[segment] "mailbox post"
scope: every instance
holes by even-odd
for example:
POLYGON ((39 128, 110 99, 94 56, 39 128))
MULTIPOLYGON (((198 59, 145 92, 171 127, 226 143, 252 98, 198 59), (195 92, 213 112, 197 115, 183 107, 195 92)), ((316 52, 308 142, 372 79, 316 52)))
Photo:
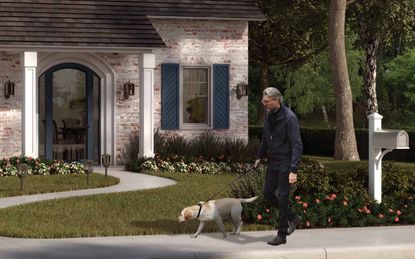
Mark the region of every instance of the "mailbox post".
POLYGON ((385 154, 394 150, 395 149, 409 149, 409 136, 404 130, 382 130, 382 118, 384 117, 377 113, 373 113, 368 116, 369 122, 369 191, 370 197, 380 203, 382 200, 382 159, 385 154))

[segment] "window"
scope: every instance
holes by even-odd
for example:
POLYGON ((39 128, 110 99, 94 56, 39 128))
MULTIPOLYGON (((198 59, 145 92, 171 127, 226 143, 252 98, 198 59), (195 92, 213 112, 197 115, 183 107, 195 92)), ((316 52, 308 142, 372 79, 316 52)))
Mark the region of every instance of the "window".
POLYGON ((176 63, 163 63, 161 66, 161 100, 162 104, 161 115, 161 129, 166 130, 193 129, 229 129, 229 101, 230 97, 229 82, 229 64, 217 64, 202 66, 182 66, 176 63))
POLYGON ((209 127, 210 125, 211 112, 210 97, 210 67, 182 67, 182 84, 180 94, 182 102, 181 103, 181 119, 182 127, 186 128, 191 127, 209 127))

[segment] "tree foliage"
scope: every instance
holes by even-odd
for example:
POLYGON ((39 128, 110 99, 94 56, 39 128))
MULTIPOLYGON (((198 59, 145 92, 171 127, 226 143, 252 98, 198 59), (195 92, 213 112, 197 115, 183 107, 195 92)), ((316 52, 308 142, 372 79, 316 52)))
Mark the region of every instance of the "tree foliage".
MULTIPOLYGON (((334 108, 335 104, 335 99, 333 83, 330 77, 330 64, 328 51, 324 51, 315 58, 292 73, 291 78, 292 83, 287 88, 285 95, 287 102, 300 114, 306 114, 322 108, 324 106, 329 110, 334 108)), ((350 82, 353 95, 353 100, 356 100, 362 96, 362 81, 359 72, 363 62, 362 55, 362 51, 354 50, 353 46, 356 36, 349 32, 349 36, 346 40, 346 51, 350 82)))
POLYGON ((366 64, 364 68, 364 87, 366 95, 367 114, 379 111, 378 110, 376 91, 376 79, 377 61, 379 50, 387 51, 397 53, 401 52, 404 48, 406 43, 414 38, 414 32, 415 14, 414 10, 415 0, 361 0, 355 2, 348 8, 350 16, 349 23, 358 35, 358 40, 355 42, 364 49, 366 57, 366 64))

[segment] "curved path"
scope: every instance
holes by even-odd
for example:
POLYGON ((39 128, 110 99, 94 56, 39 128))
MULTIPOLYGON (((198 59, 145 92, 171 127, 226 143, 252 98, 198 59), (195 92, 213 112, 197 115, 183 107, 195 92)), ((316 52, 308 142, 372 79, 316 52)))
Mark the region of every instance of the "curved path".
MULTIPOLYGON (((107 187, 90 189, 72 191, 49 193, 30 195, 0 198, 0 208, 5 208, 11 206, 34 202, 38 201, 79 196, 83 196, 97 194, 117 192, 131 191, 162 187, 163 187, 177 183, 173 180, 142 174, 125 171, 122 167, 111 167, 108 171, 108 175, 116 177, 120 179, 119 184, 107 187)), ((95 172, 104 174, 105 170, 103 167, 97 167, 93 169, 95 172)))

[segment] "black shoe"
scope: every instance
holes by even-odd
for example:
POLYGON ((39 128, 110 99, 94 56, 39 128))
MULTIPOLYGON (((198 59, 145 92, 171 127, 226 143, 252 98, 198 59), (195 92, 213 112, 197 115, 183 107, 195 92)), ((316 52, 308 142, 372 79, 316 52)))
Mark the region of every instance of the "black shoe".
POLYGON ((301 217, 297 216, 296 219, 292 220, 293 221, 288 221, 288 226, 289 226, 287 231, 287 235, 291 235, 295 230, 297 226, 301 221, 301 217))
POLYGON ((285 237, 279 236, 277 235, 276 237, 266 243, 270 245, 277 246, 282 244, 286 244, 287 242, 285 237))

